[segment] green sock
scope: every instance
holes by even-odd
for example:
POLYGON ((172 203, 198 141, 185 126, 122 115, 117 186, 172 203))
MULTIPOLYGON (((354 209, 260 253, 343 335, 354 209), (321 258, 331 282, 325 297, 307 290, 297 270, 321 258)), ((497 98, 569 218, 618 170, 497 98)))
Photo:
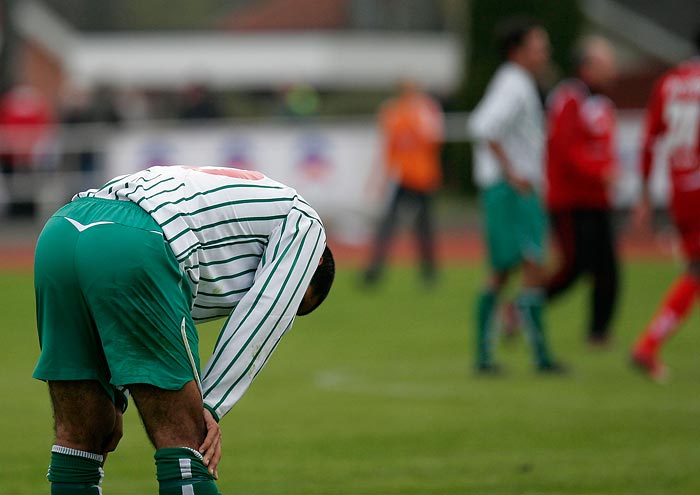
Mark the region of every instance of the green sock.
POLYGON ((155 454, 157 477, 159 484, 159 495, 220 495, 213 476, 208 471, 202 460, 202 456, 196 451, 189 448, 172 448, 158 449, 155 454))
POLYGON ((100 485, 104 473, 102 469, 103 456, 70 448, 55 445, 52 447, 51 462, 47 476, 51 484, 51 495, 101 495, 100 485))
POLYGON ((486 290, 479 295, 477 301, 477 341, 476 345, 477 359, 477 365, 483 367, 492 365, 492 336, 493 318, 497 300, 496 293, 491 290, 486 290))
POLYGON ((534 351, 536 363, 538 367, 545 367, 551 365, 552 361, 545 337, 542 314, 545 298, 542 290, 532 289, 524 289, 516 301, 516 306, 520 314, 534 351))

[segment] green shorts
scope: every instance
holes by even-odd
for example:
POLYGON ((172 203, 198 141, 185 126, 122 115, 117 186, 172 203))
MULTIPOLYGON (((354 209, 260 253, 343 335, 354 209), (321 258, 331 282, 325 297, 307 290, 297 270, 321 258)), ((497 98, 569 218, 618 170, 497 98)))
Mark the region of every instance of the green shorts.
POLYGON ((482 199, 484 231, 488 248, 490 264, 495 271, 502 272, 515 268, 525 260, 541 263, 544 261, 544 241, 547 224, 547 218, 540 199, 535 193, 525 194, 518 193, 509 183, 501 182, 482 191, 482 199))
POLYGON ((38 330, 41 354, 33 376, 41 380, 98 380, 114 400, 114 387, 143 383, 170 390, 178 390, 199 372, 198 336, 190 312, 191 297, 189 287, 160 228, 148 214, 132 202, 83 197, 70 203, 51 216, 40 235, 35 252, 35 288, 38 330))

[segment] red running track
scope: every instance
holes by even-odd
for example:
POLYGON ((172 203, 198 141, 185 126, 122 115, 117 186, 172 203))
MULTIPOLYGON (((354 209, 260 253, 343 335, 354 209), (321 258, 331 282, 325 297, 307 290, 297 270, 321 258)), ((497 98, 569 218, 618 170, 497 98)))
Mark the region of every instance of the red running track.
MULTIPOLYGON (((619 243, 622 258, 637 260, 670 260, 678 256, 673 235, 663 234, 654 237, 626 235, 621 236, 619 243)), ((440 233, 437 246, 439 259, 445 262, 474 262, 483 259, 484 252, 480 236, 474 232, 440 233)), ((0 247, 0 271, 26 271, 32 268, 34 245, 0 247)), ((336 261, 340 264, 358 267, 366 263, 369 255, 369 245, 352 246, 335 242, 331 239, 329 243, 333 249, 336 261)), ((416 245, 408 235, 401 235, 393 242, 390 251, 391 263, 410 264, 416 257, 416 245)))

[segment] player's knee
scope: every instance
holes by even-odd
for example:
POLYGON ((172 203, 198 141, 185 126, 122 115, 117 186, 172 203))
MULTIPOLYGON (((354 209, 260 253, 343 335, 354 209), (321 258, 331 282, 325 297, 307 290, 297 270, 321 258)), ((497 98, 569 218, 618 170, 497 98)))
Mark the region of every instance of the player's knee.
POLYGON ((141 384, 131 385, 129 387, 144 424, 148 436, 157 449, 172 447, 181 447, 198 448, 205 436, 206 432, 204 421, 202 400, 195 382, 189 382, 182 389, 174 391, 161 389, 150 385, 141 384))
POLYGON ((116 422, 116 412, 112 403, 98 383, 89 381, 77 382, 57 382, 49 382, 49 387, 54 410, 56 444, 75 449, 101 454, 103 445, 112 435, 116 422))

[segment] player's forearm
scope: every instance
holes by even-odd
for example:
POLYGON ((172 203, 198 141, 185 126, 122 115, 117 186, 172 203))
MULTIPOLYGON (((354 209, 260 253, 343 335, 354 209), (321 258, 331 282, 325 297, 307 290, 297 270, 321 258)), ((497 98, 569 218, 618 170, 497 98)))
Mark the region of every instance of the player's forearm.
POLYGON ((512 169, 512 164, 502 145, 498 141, 490 140, 486 142, 488 143, 489 148, 496 157, 503 173, 507 176, 511 175, 512 169))
POLYGON ((319 222, 297 213, 288 218, 283 231, 268 243, 266 263, 260 270, 253 286, 239 303, 223 329, 212 356, 204 371, 203 382, 204 405, 219 418, 226 414, 242 396, 264 366, 280 340, 291 325, 325 246, 325 235, 319 222))

